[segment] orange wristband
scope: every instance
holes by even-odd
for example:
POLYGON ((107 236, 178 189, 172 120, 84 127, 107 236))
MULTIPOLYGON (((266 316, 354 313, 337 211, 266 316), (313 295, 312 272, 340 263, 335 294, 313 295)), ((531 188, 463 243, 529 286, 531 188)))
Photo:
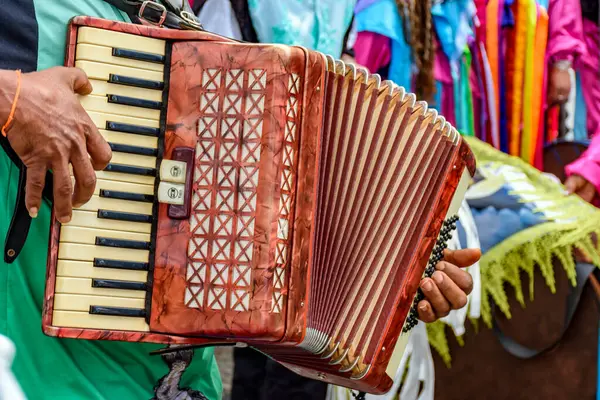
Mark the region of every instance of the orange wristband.
POLYGON ((6 131, 10 126, 13 120, 17 105, 20 92, 21 84, 21 70, 16 70, 17 78, 17 85, 15 95, 10 112, 10 113, 6 122, 2 128, 1 131, 3 136, 6 137, 6 131))

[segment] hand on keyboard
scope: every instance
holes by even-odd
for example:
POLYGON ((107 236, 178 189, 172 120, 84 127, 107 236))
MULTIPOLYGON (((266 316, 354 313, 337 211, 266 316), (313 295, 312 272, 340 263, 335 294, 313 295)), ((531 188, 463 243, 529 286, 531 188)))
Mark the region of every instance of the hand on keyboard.
MULTIPOLYGON (((47 169, 53 170, 54 188, 54 202, 56 217, 62 223, 68 223, 71 219, 73 206, 77 207, 87 202, 93 195, 96 182, 96 175, 94 171, 104 169, 112 157, 110 148, 80 103, 77 94, 84 95, 91 93, 92 86, 82 69, 58 67, 43 71, 23 74, 20 94, 13 122, 6 134, 12 146, 27 168, 26 197, 26 205, 32 217, 36 217, 40 206, 47 169), (73 164, 74 186, 71 179, 69 164, 73 164)), ((7 72, 2 76, 3 86, 14 90, 15 74, 7 72)), ((14 92, 4 97, 12 103, 14 92)))

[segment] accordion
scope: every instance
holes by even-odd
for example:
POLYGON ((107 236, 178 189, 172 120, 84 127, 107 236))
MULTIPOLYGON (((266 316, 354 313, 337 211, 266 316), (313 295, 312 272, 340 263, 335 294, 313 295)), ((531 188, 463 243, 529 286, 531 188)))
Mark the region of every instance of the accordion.
POLYGON ((62 225, 52 219, 43 323, 44 333, 54 337, 191 345, 247 344, 303 376, 370 393, 384 393, 390 388, 411 328, 416 324, 415 302, 419 299, 419 282, 439 259, 456 221, 455 216, 476 167, 472 152, 454 128, 427 105, 394 84, 325 55, 299 47, 240 43, 206 32, 177 31, 76 16, 70 24, 65 65, 83 68, 92 82, 93 93, 79 100, 114 152, 110 165, 97 173, 97 191, 88 203, 74 210, 70 224, 62 225))

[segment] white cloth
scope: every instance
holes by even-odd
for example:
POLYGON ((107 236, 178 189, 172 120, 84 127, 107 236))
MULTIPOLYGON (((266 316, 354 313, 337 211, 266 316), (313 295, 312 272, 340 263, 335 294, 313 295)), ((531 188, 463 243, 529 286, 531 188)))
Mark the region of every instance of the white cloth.
MULTIPOLYGON (((441 320, 451 326, 454 332, 458 336, 462 336, 465 332, 465 323, 467 315, 471 318, 478 319, 481 315, 481 278, 479 261, 467 269, 473 280, 473 289, 468 298, 467 306, 459 310, 454 310, 446 317, 441 320)), ((459 213, 460 222, 465 231, 466 237, 466 242, 462 247, 455 230, 449 245, 449 249, 472 248, 480 248, 480 244, 476 226, 470 209, 466 201, 463 201, 459 213)))
POLYGON ((25 396, 11 371, 11 368, 15 353, 15 346, 9 339, 4 336, 0 335, 0 400, 25 400, 25 396))
POLYGON ((241 40, 242 36, 240 28, 232 8, 229 0, 207 0, 198 16, 199 19, 203 25, 205 30, 214 33, 237 40, 241 40))

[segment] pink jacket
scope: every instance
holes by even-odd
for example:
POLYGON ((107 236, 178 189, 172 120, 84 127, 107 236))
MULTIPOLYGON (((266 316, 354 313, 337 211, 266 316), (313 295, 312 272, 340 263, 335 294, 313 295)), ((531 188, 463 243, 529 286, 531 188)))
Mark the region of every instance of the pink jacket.
POLYGON ((583 23, 584 41, 587 51, 582 54, 579 69, 587 111, 587 119, 588 135, 592 138, 588 150, 577 160, 566 167, 566 171, 567 175, 580 175, 596 187, 596 191, 600 194, 600 34, 596 25, 590 21, 584 20, 583 23))
POLYGON ((551 63, 561 60, 567 60, 577 64, 582 56, 586 51, 583 39, 582 13, 581 11, 580 0, 550 0, 548 12, 549 18, 549 34, 547 48, 547 53, 548 61, 551 63))
MULTIPOLYGON (((598 55, 600 51, 598 44, 598 28, 591 22, 582 20, 579 0, 550 0, 549 7, 549 31, 547 57, 550 64, 560 60, 570 60, 581 73, 582 81, 587 77, 586 72, 595 67, 595 71, 598 71, 598 55)), ((600 137, 597 130, 588 132, 592 139, 589 149, 577 160, 566 167, 565 171, 568 176, 576 174, 581 176, 593 184, 600 194, 600 137)), ((598 86, 600 79, 596 73, 596 80, 592 72, 590 82, 582 82, 584 87, 587 91, 586 104, 600 103, 600 89, 594 91, 594 85, 598 86)), ((594 107, 588 107, 588 120, 595 118, 594 107)), ((595 124, 587 124, 591 129, 595 124)), ((596 124, 596 128, 600 129, 600 125, 596 124)))

